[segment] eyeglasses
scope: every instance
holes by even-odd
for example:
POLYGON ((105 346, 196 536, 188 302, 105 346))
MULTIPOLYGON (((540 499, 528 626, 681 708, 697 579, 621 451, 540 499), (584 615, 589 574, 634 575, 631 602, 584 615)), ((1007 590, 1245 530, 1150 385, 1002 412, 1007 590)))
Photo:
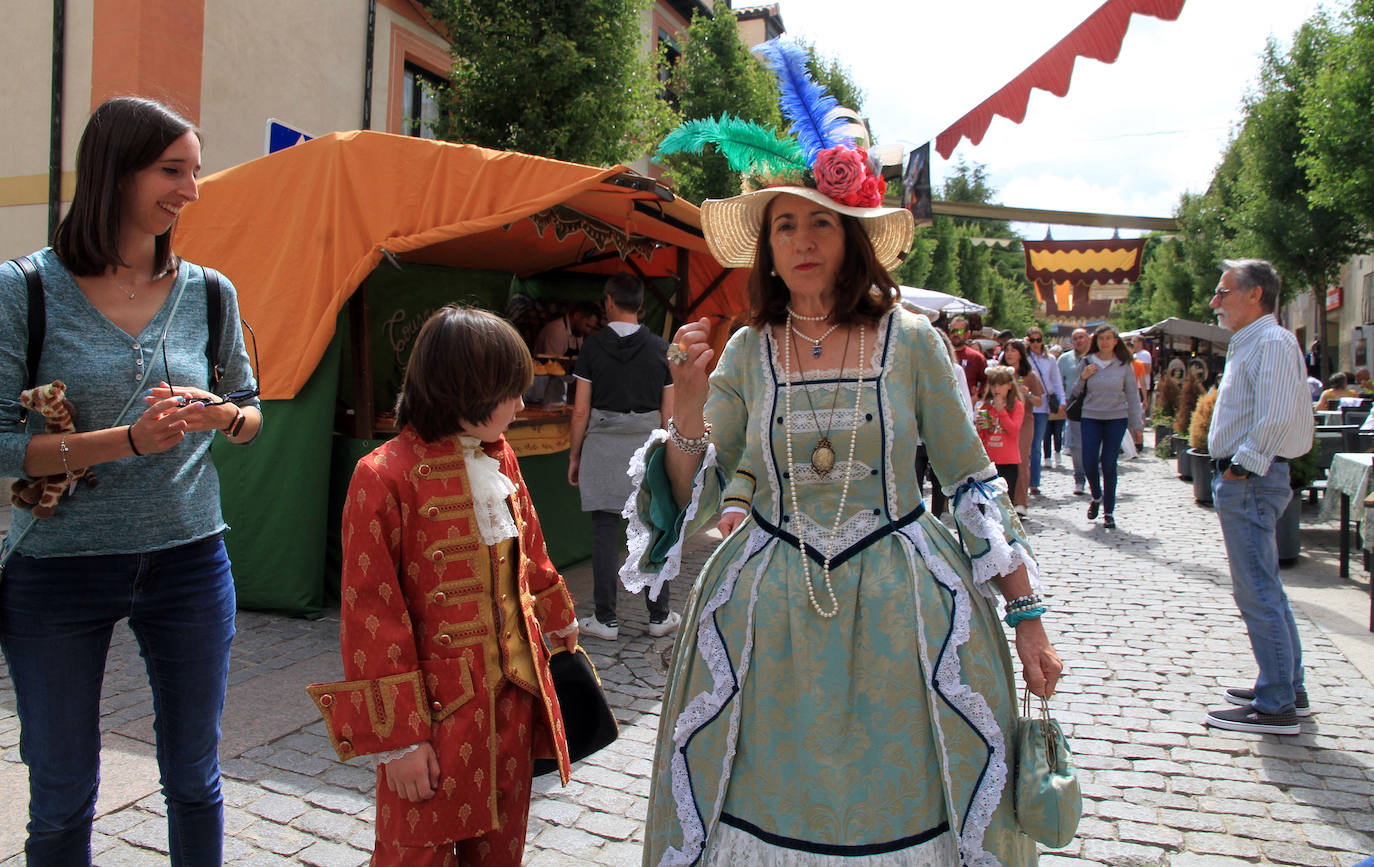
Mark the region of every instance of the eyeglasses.
MULTIPOLYGON (((230 403, 240 405, 260 395, 260 381, 258 354, 255 333, 247 321, 240 319, 241 324, 247 329, 252 347, 252 367, 254 387, 235 390, 224 395, 219 395, 219 400, 208 400, 203 403, 207 406, 215 406, 230 403)), ((171 387, 170 381, 171 375, 167 357, 166 342, 164 339, 162 347, 164 366, 169 378, 169 390, 172 396, 176 396, 175 389, 171 387)), ((213 373, 214 380, 211 384, 212 389, 223 374, 220 365, 216 364, 213 373)))
POLYGON ((1028 343, 1042 343, 1044 338, 1039 337, 1027 337, 1026 339, 1028 343))

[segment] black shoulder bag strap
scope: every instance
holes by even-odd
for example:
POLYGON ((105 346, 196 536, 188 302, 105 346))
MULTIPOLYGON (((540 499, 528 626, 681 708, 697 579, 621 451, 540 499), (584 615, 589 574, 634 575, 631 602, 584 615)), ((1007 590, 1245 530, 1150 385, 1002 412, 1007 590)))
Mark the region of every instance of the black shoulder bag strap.
POLYGON ((207 319, 209 332, 206 348, 206 356, 209 367, 210 391, 217 393, 218 385, 224 371, 220 359, 221 328, 223 315, 222 308, 220 276, 216 270, 202 266, 206 291, 207 319))
POLYGON ((41 277, 32 259, 27 256, 22 256, 11 260, 22 272, 26 282, 28 291, 28 326, 29 340, 27 350, 27 382, 26 389, 32 389, 36 384, 37 372, 42 353, 46 330, 46 313, 44 292, 41 277))

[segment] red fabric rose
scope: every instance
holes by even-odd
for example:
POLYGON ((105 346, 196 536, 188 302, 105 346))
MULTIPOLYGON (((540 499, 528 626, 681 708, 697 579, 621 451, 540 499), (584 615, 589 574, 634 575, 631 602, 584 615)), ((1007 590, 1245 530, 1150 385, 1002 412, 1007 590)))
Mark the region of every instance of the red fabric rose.
POLYGON ((860 207, 880 207, 886 191, 886 180, 878 176, 870 175, 864 178, 860 191, 853 197, 857 200, 853 204, 860 207))
POLYGON ((866 160, 861 151, 842 145, 838 145, 819 152, 812 168, 818 191, 843 204, 852 205, 850 199, 859 193, 867 174, 866 160))

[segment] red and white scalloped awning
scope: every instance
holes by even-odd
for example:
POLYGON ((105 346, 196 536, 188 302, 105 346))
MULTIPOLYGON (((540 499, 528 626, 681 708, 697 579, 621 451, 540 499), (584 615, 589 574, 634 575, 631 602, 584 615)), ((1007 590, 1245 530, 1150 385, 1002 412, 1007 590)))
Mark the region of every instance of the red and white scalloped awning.
POLYGON ((1177 19, 1186 0, 1109 0, 1020 74, 937 136, 936 149, 943 158, 948 158, 963 137, 975 145, 981 141, 994 115, 1001 115, 1018 124, 1024 119, 1031 90, 1038 87, 1062 98, 1067 94, 1076 58, 1082 56, 1112 64, 1117 59, 1132 14, 1147 15, 1170 21, 1177 19))

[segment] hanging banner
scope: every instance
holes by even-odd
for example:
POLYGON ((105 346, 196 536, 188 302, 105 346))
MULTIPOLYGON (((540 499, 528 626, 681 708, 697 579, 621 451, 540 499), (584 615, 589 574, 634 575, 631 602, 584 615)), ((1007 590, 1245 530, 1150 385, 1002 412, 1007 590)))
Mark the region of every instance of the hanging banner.
POLYGON ((903 177, 901 206, 911 211, 917 225, 929 225, 932 220, 930 168, 930 142, 910 152, 903 177))

